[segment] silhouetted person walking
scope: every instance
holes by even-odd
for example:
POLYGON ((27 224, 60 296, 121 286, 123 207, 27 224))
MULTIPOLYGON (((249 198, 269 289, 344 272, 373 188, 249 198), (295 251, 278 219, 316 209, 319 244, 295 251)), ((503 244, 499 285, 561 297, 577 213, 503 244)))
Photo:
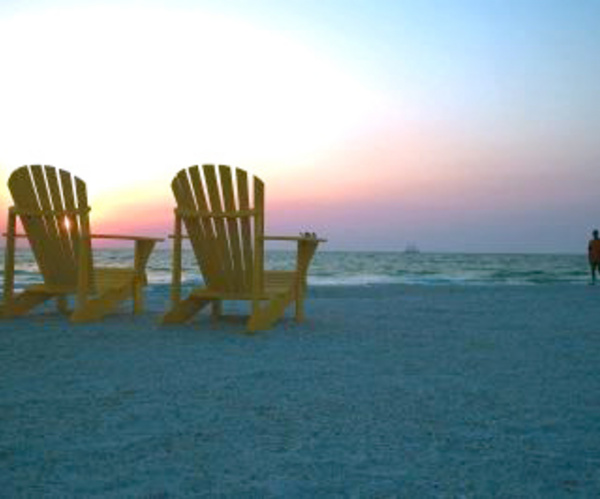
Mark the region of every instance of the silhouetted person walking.
POLYGON ((591 275, 592 279, 591 284, 596 284, 596 273, 597 269, 600 273, 600 242, 598 230, 594 230, 592 233, 593 239, 590 240, 588 246, 588 257, 590 265, 591 275))

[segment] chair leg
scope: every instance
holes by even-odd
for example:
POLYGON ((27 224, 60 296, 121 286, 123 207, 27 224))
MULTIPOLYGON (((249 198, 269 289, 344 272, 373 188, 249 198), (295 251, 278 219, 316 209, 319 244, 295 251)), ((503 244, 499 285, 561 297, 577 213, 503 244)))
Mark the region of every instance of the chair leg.
POLYGON ((173 308, 177 306, 181 299, 181 289, 182 267, 182 221, 180 216, 176 214, 175 221, 172 260, 172 276, 170 296, 171 300, 171 307, 173 308))
POLYGON ((67 296, 65 295, 61 295, 56 298, 56 300, 57 308, 60 313, 64 315, 69 315, 70 312, 68 308, 68 303, 67 296))
POLYGON ((291 290, 286 293, 283 293, 273 298, 263 307, 253 307, 253 311, 247 325, 248 331, 251 332, 270 329, 276 320, 283 316, 286 308, 294 298, 293 292, 291 290))
POLYGON ((144 306, 144 300, 143 287, 142 283, 137 281, 133 285, 133 313, 137 315, 142 313, 144 306))
POLYGON ((304 303, 304 296, 300 295, 302 296, 297 296, 295 302, 295 318, 296 322, 303 322, 305 318, 304 303))
POLYGON ((110 289, 97 298, 91 299, 87 299, 82 305, 79 301, 75 310, 70 318, 71 322, 78 323, 93 322, 101 319, 106 315, 113 311, 121 301, 125 300, 131 296, 131 290, 130 286, 121 286, 123 287, 110 289))
POLYGON ((295 287, 295 318, 296 322, 301 322, 305 319, 304 304, 304 300, 306 287, 305 279, 298 275, 297 280, 295 287))
POLYGON ((13 308, 14 290, 14 276, 16 239, 16 215, 13 209, 9 207, 7 227, 7 239, 5 251, 4 283, 3 286, 3 303, 0 316, 7 318, 11 317, 13 308))
POLYGON ((211 304, 211 313, 212 319, 216 321, 217 320, 221 317, 222 313, 222 300, 213 300, 211 304))

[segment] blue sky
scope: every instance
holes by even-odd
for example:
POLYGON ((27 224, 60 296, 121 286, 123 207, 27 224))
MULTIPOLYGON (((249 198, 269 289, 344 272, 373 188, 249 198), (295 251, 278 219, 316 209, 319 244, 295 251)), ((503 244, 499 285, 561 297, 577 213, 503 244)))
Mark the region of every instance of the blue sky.
POLYGON ((600 38, 598 1, 320 1, 74 2, 3 2, 0 8, 0 67, 5 77, 0 83, 0 196, 0 209, 7 203, 6 178, 11 169, 26 163, 51 163, 80 174, 96 194, 95 215, 102 226, 116 223, 127 230, 168 231, 172 200, 167 184, 177 170, 194 163, 217 162, 234 163, 258 174, 267 182, 271 232, 295 233, 297 224, 326 234, 335 249, 402 249, 410 240, 431 251, 583 252, 591 228, 599 226, 600 147, 596 131, 600 129, 600 38), (122 211, 156 206, 152 222, 141 227, 123 222, 122 211))

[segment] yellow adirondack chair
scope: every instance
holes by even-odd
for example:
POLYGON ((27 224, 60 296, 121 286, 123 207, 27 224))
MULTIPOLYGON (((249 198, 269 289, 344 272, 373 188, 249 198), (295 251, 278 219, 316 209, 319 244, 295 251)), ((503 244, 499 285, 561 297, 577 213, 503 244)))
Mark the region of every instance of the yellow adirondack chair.
POLYGON ((304 303, 307 270, 319 243, 325 241, 309 234, 299 237, 264 236, 264 184, 259 178, 253 176, 253 200, 251 205, 248 175, 244 170, 235 169, 235 189, 231 167, 221 165, 217 168, 213 165, 202 165, 202 172, 197 165, 180 171, 173 180, 172 187, 176 201, 171 298, 172 306, 163 318, 163 323, 179 323, 187 320, 208 304, 212 304, 213 317, 219 317, 223 300, 247 300, 251 302, 251 312, 247 327, 249 331, 266 330, 282 315, 289 304, 296 302, 295 319, 300 322, 304 316, 304 303), (295 271, 269 271, 264 269, 264 242, 278 240, 297 242, 297 263, 295 271), (189 239, 206 286, 193 290, 185 300, 181 300, 181 259, 182 241, 185 237, 189 239), (182 235, 182 222, 188 235, 182 235))
POLYGON ((141 312, 143 307, 142 287, 146 285, 145 266, 156 242, 162 239, 130 236, 91 235, 90 230, 88 201, 85 183, 64 170, 57 171, 53 166, 32 165, 18 168, 11 174, 8 183, 15 205, 9 208, 6 238, 3 317, 8 318, 25 314, 34 307, 52 298, 57 298, 58 309, 69 316, 72 322, 85 322, 97 320, 113 310, 120 301, 133 297, 135 314, 141 312), (94 268, 91 242, 92 238, 131 240, 135 243, 134 268, 94 268), (43 284, 33 285, 18 294, 14 294, 14 277, 16 240, 19 236, 27 238, 43 278, 43 284), (67 295, 75 294, 75 306, 72 312, 67 309, 67 295), (17 217, 21 220, 25 235, 15 233, 17 217))

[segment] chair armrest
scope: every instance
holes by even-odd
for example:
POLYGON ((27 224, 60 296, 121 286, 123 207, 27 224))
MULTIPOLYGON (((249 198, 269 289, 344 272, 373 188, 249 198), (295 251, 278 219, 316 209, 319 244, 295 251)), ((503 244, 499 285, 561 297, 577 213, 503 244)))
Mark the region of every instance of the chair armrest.
MULTIPOLYGON (((117 235, 103 234, 92 234, 91 237, 93 239, 115 239, 120 240, 143 241, 147 241, 162 242, 165 240, 162 238, 154 238, 142 236, 117 235)), ((15 237, 20 238, 27 238, 26 234, 15 234, 15 237)), ((8 233, 1 234, 5 237, 7 237, 8 233)))
MULTIPOLYGON (((24 234, 14 234, 14 237, 19 238, 25 238, 28 237, 24 234)), ((4 237, 8 237, 8 233, 5 232, 1 235, 4 237)))
POLYGON ((302 233, 298 236, 262 236, 262 241, 283 241, 296 242, 297 246, 296 263, 297 281, 298 288, 297 292, 299 295, 303 293, 306 287, 306 282, 308 269, 319 243, 326 242, 326 239, 318 238, 315 233, 302 233))
POLYGON ((145 272, 147 263, 156 243, 164 241, 162 238, 155 238, 139 236, 104 234, 92 234, 89 238, 94 239, 129 240, 135 242, 134 257, 134 270, 143 286, 147 284, 146 270, 145 272))
POLYGON ((304 242, 302 241, 311 242, 317 242, 319 243, 328 241, 325 239, 317 238, 317 236, 313 234, 307 234, 308 235, 292 236, 263 236, 262 239, 266 241, 279 241, 304 242))
MULTIPOLYGON (((280 241, 301 242, 303 241, 324 243, 328 241, 325 239, 309 236, 263 236, 262 239, 266 241, 280 241)), ((170 233, 168 236, 169 239, 174 239, 176 236, 170 233)), ((185 235, 179 236, 183 239, 189 239, 189 236, 185 235)))

